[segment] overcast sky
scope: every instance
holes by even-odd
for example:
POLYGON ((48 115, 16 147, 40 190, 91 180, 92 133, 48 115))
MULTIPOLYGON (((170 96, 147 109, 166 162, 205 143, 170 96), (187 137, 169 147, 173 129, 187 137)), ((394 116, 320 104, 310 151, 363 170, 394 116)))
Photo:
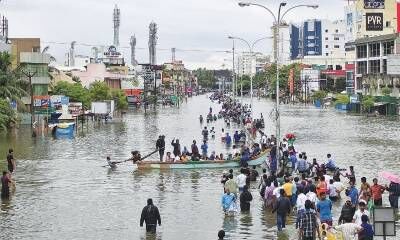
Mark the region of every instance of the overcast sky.
MULTIPOLYGON (((171 60, 170 48, 177 47, 176 60, 183 60, 188 68, 206 67, 219 68, 224 64, 231 66, 232 62, 223 59, 231 59, 231 54, 217 52, 221 50, 231 50, 233 42, 226 37, 230 35, 244 38, 250 42, 266 36, 270 36, 270 29, 273 20, 269 13, 263 9, 256 7, 248 7, 242 8, 237 5, 238 0, 0 0, 0 14, 5 14, 9 20, 9 37, 41 37, 42 47, 49 45, 51 54, 55 56, 58 62, 63 62, 65 54, 70 46, 66 44, 54 44, 48 42, 68 42, 75 41, 79 44, 108 45, 112 44, 113 38, 113 27, 112 16, 114 5, 117 4, 121 10, 121 21, 120 34, 121 50, 128 62, 130 58, 129 43, 130 36, 135 34, 137 38, 137 51, 136 58, 141 63, 148 63, 148 26, 151 21, 155 21, 158 25, 158 39, 157 64, 171 60), (187 50, 199 49, 205 51, 200 52, 188 51, 181 51, 178 49, 187 50)), ((346 1, 340 0, 287 0, 287 7, 302 3, 319 4, 320 8, 316 10, 300 8, 288 14, 285 18, 288 22, 314 18, 335 19, 344 18, 343 7, 346 1)), ((271 40, 260 41, 255 48, 259 51, 271 55, 271 40)), ((275 11, 281 1, 275 0, 250 0, 251 2, 263 4, 275 11)), ((76 50, 77 54, 90 55, 90 46, 77 45, 76 50)), ((238 43, 237 51, 246 51, 245 45, 238 43)))

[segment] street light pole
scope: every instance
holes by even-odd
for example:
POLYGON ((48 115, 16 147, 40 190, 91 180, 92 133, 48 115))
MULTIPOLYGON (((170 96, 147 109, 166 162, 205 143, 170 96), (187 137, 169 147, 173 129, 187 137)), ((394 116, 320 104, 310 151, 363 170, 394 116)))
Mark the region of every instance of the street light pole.
POLYGON ((232 49, 232 74, 233 72, 232 79, 232 90, 233 98, 235 101, 236 91, 235 93, 236 88, 235 86, 236 82, 235 69, 235 41, 236 40, 232 39, 232 44, 233 42, 232 49))
POLYGON ((260 7, 266 10, 273 16, 275 25, 274 40, 274 50, 276 69, 276 136, 277 141, 276 144, 276 156, 278 161, 279 159, 280 131, 280 124, 279 101, 279 60, 278 62, 279 55, 279 51, 278 47, 279 43, 279 28, 281 24, 283 18, 287 13, 293 9, 300 7, 310 7, 315 9, 318 8, 318 5, 303 5, 305 4, 296 5, 288 9, 283 13, 281 18, 281 8, 286 6, 286 2, 281 2, 279 6, 278 13, 278 17, 267 7, 263 5, 255 3, 244 2, 240 2, 237 4, 241 7, 251 6, 255 6, 260 7))

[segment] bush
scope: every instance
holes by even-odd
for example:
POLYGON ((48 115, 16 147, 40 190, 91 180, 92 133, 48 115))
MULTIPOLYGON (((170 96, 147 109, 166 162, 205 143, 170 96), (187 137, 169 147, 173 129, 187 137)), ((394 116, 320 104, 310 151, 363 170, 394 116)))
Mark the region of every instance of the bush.
POLYGON ((385 96, 389 96, 391 94, 392 90, 390 88, 386 87, 385 87, 381 89, 381 93, 385 96))
POLYGON ((374 106, 374 97, 372 96, 364 96, 362 100, 362 104, 364 111, 368 112, 369 113, 371 108, 374 106))
POLYGON ((314 92, 314 94, 312 96, 313 99, 316 100, 320 100, 324 99, 327 95, 327 93, 325 91, 321 90, 322 91, 318 91, 314 92))
POLYGON ((342 94, 338 94, 336 97, 335 105, 338 104, 348 104, 350 103, 350 99, 348 95, 342 94))

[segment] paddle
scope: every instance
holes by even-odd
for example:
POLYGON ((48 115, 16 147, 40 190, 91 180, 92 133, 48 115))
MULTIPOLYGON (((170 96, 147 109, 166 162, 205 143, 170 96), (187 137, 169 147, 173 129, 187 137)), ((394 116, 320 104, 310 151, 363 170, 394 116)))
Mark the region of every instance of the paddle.
MULTIPOLYGON (((138 161, 141 161, 147 158, 157 152, 162 149, 165 149, 163 148, 159 149, 157 149, 143 157, 138 161)), ((126 160, 114 162, 112 163, 116 164, 123 163, 129 161, 133 161, 133 159, 128 159, 126 160)), ((101 167, 106 167, 111 165, 106 164, 108 165, 104 165, 101 167)))

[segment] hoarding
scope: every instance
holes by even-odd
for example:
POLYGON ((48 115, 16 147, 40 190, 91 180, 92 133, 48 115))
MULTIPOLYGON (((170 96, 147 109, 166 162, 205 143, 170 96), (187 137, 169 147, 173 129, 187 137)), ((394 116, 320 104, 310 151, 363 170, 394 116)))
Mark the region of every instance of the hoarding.
POLYGON ((364 0, 364 8, 367 9, 384 9, 385 7, 385 0, 364 0))
POLYGON ((397 33, 399 33, 400 31, 400 0, 398 0, 396 1, 397 13, 397 33))
POLYGON ((366 13, 366 31, 382 31, 383 29, 383 13, 366 13))
POLYGON ((387 56, 387 74, 390 75, 400 75, 400 55, 394 55, 392 54, 387 56))

